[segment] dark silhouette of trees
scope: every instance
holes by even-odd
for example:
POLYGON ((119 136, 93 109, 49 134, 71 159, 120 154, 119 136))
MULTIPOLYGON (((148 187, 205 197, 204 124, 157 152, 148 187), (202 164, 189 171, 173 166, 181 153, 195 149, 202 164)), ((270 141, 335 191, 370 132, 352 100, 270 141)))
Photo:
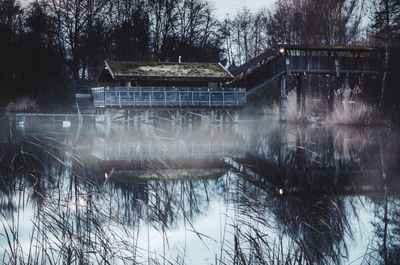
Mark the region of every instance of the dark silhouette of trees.
POLYGON ((372 20, 372 24, 373 40, 376 45, 385 46, 385 45, 392 46, 400 46, 400 35, 399 31, 400 27, 400 1, 396 0, 380 0, 378 1, 371 1, 373 7, 372 20))
MULTIPOLYGON (((386 70, 391 62, 389 47, 400 47, 400 35, 399 31, 400 27, 400 1, 396 0, 380 0, 378 1, 373 1, 372 5, 374 9, 373 16, 372 28, 373 36, 373 41, 375 45, 381 46, 385 48, 385 55, 384 62, 385 68, 386 70)), ((380 100, 382 106, 387 93, 388 80, 390 81, 389 73, 385 70, 382 81, 380 100)))
POLYGON ((35 97, 39 97, 43 93, 49 96, 52 100, 56 100, 58 94, 67 88, 60 81, 64 79, 63 75, 65 71, 64 65, 65 61, 63 54, 54 44, 57 38, 52 18, 46 14, 48 12, 49 6, 44 2, 33 2, 26 11, 25 29, 22 38, 23 42, 22 57, 20 63, 20 68, 23 69, 23 80, 28 87, 28 91, 23 91, 35 97), (30 87, 37 88, 29 93, 30 87), (53 85, 59 87, 52 87, 53 85))
POLYGON ((0 0, 0 54, 3 59, 0 69, 0 85, 4 92, 2 104, 6 104, 9 100, 29 95, 37 99, 42 103, 59 99, 69 106, 73 99, 73 81, 80 79, 96 80, 105 59, 115 60, 158 61, 177 61, 179 56, 188 61, 219 61, 222 55, 222 42, 219 33, 219 24, 214 15, 212 8, 206 0, 106 0, 54 0, 48 1, 36 0, 23 7, 17 0, 0 0))
POLYGON ((0 58, 2 58, 2 62, 0 65, 0 79, 3 84, 3 91, 10 88, 9 87, 11 83, 18 83, 22 76, 22 72, 19 66, 18 61, 20 57, 21 45, 18 34, 21 30, 21 17, 23 12, 19 3, 13 0, 2 0, 0 3, 0 58))

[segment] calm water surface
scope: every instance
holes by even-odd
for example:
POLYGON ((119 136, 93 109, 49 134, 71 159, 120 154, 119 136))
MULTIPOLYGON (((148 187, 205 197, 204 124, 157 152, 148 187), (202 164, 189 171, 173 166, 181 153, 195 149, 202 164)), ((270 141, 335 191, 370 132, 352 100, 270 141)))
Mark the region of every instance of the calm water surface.
POLYGON ((245 122, 229 126, 197 126, 182 128, 143 125, 138 128, 127 128, 126 126, 88 123, 79 128, 64 128, 58 123, 27 124, 18 127, 4 118, 1 125, 0 174, 0 246, 1 262, 6 264, 257 264, 398 264, 400 257, 400 202, 399 198, 400 166, 400 145, 399 130, 391 128, 340 127, 335 126, 283 124, 267 119, 245 122))

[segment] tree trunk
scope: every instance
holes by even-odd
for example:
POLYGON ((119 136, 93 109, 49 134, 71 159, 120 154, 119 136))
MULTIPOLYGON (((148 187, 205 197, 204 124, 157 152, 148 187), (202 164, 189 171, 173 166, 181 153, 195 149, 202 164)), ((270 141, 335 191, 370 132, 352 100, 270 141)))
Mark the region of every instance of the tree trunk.
POLYGON ((381 90, 380 103, 381 109, 383 108, 384 98, 385 96, 386 84, 388 76, 389 56, 390 35, 390 19, 389 0, 385 0, 385 33, 386 37, 385 46, 385 55, 384 68, 384 72, 382 80, 381 90))

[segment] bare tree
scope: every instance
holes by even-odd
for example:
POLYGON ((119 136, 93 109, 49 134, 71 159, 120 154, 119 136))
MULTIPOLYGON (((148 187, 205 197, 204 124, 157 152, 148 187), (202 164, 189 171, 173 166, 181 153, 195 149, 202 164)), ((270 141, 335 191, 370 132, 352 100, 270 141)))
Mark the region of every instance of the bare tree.
POLYGON ((394 0, 381 0, 379 1, 373 1, 371 3, 374 8, 372 29, 374 34, 374 38, 378 45, 385 47, 384 69, 385 68, 384 74, 382 80, 380 100, 381 106, 382 106, 385 96, 388 77, 388 69, 390 62, 390 46, 400 45, 400 38, 398 32, 400 24, 400 1, 394 0))
POLYGON ((105 0, 79 0, 75 1, 71 0, 52 0, 52 14, 56 20, 59 45, 65 49, 68 58, 71 62, 71 71, 75 80, 83 75, 79 73, 81 63, 81 59, 83 56, 81 51, 83 40, 90 24, 94 21, 96 16, 99 15, 107 3, 105 0))

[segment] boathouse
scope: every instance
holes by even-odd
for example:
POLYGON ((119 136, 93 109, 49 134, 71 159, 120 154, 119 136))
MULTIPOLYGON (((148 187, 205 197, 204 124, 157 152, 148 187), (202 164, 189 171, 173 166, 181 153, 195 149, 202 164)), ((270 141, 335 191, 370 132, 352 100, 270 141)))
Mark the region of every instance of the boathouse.
POLYGON ((223 87, 224 83, 235 79, 220 63, 180 62, 145 62, 117 61, 109 62, 105 61, 103 69, 98 80, 100 84, 111 86, 134 87, 160 87, 167 88, 190 87, 205 87, 212 88, 223 87))
MULTIPOLYGON (((160 108, 188 108, 192 107, 201 108, 227 108, 244 106, 246 99, 246 89, 240 88, 224 87, 229 82, 235 78, 219 63, 187 62, 143 62, 121 61, 106 61, 97 81, 98 86, 91 89, 90 97, 93 103, 93 108, 151 108, 155 109, 160 108)), ((79 102, 79 95, 77 95, 77 102, 79 102)))

